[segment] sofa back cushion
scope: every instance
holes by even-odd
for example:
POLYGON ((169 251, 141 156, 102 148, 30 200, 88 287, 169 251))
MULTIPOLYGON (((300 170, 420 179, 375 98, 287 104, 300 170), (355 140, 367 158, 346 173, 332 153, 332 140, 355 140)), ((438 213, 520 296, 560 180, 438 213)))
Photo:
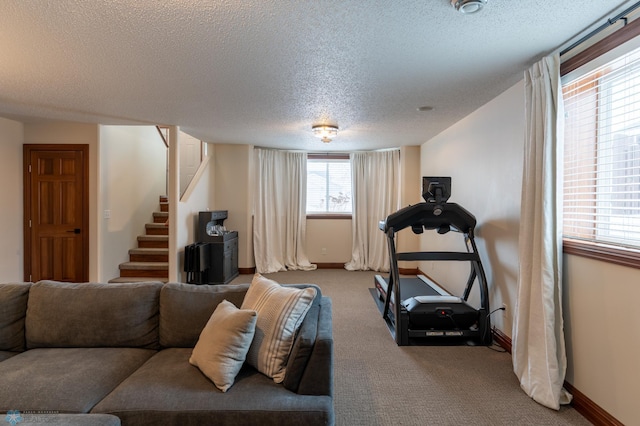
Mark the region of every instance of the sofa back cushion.
POLYGON ((314 303, 308 311, 300 328, 296 336, 287 362, 286 371, 283 383, 284 387, 294 392, 298 392, 299 386, 313 350, 317 335, 320 307, 319 303, 314 303))
POLYGON ((231 285, 197 285, 174 283, 168 283, 162 288, 160 298, 160 325, 159 338, 161 347, 194 347, 197 342, 201 332, 219 303, 226 299, 237 307, 241 306, 249 284, 231 285))
POLYGON ((162 283, 158 282, 104 284, 100 283, 66 283, 51 281, 40 281, 32 286, 30 291, 25 325, 27 348, 50 347, 132 347, 158 349, 159 317, 159 300, 162 283))
POLYGON ((25 317, 26 313, 28 296, 31 283, 5 283, 0 285, 0 351, 9 351, 18 352, 25 350, 25 317))

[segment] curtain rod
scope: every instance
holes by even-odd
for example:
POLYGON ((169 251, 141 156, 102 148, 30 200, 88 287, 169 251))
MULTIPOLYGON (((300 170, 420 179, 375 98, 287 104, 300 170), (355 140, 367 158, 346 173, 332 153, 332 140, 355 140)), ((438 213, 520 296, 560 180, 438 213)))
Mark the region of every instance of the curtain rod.
POLYGON ((625 26, 626 24, 626 15, 632 12, 640 6, 640 1, 639 1, 612 18, 607 19, 607 21, 599 27, 598 27, 572 44, 568 47, 562 50, 559 54, 561 56, 567 53, 586 41, 612 25, 614 25, 617 21, 621 19, 625 20, 625 26))

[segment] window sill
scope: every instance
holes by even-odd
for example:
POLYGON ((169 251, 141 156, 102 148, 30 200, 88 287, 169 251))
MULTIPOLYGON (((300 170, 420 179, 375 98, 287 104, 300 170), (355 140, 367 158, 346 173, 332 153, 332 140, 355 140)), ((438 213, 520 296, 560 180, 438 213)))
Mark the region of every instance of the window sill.
POLYGON ((307 214, 306 217, 308 219, 347 219, 351 220, 353 215, 349 214, 307 214))
POLYGON ((597 260, 624 266, 640 269, 640 250, 636 250, 628 249, 571 239, 563 239, 563 252, 565 253, 597 260))

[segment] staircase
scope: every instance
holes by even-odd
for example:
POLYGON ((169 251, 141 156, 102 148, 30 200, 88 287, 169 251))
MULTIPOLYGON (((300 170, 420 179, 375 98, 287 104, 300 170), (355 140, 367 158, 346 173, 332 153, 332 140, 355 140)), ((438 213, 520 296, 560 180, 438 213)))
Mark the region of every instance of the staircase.
POLYGON ((120 273, 120 277, 108 281, 111 283, 119 283, 149 281, 158 281, 167 282, 169 265, 168 260, 168 200, 166 196, 160 196, 160 211, 153 212, 153 223, 147 223, 145 226, 145 235, 137 236, 138 248, 129 249, 129 261, 119 265, 120 273))

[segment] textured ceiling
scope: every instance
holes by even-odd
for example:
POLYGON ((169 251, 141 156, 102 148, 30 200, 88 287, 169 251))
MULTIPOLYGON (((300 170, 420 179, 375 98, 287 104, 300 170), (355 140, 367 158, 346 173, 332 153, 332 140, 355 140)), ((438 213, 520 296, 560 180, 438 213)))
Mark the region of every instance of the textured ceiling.
POLYGON ((372 149, 421 144, 518 82, 527 66, 593 24, 602 22, 627 2, 616 0, 491 0, 481 13, 466 16, 456 12, 446 0, 4 0, 0 2, 0 116, 25 120, 53 119, 112 124, 148 123, 177 125, 187 132, 206 141, 322 151, 372 149), (332 143, 324 144, 310 134, 311 125, 322 122, 338 124, 342 131, 332 143), (417 112, 418 106, 434 106, 432 112, 417 112))

